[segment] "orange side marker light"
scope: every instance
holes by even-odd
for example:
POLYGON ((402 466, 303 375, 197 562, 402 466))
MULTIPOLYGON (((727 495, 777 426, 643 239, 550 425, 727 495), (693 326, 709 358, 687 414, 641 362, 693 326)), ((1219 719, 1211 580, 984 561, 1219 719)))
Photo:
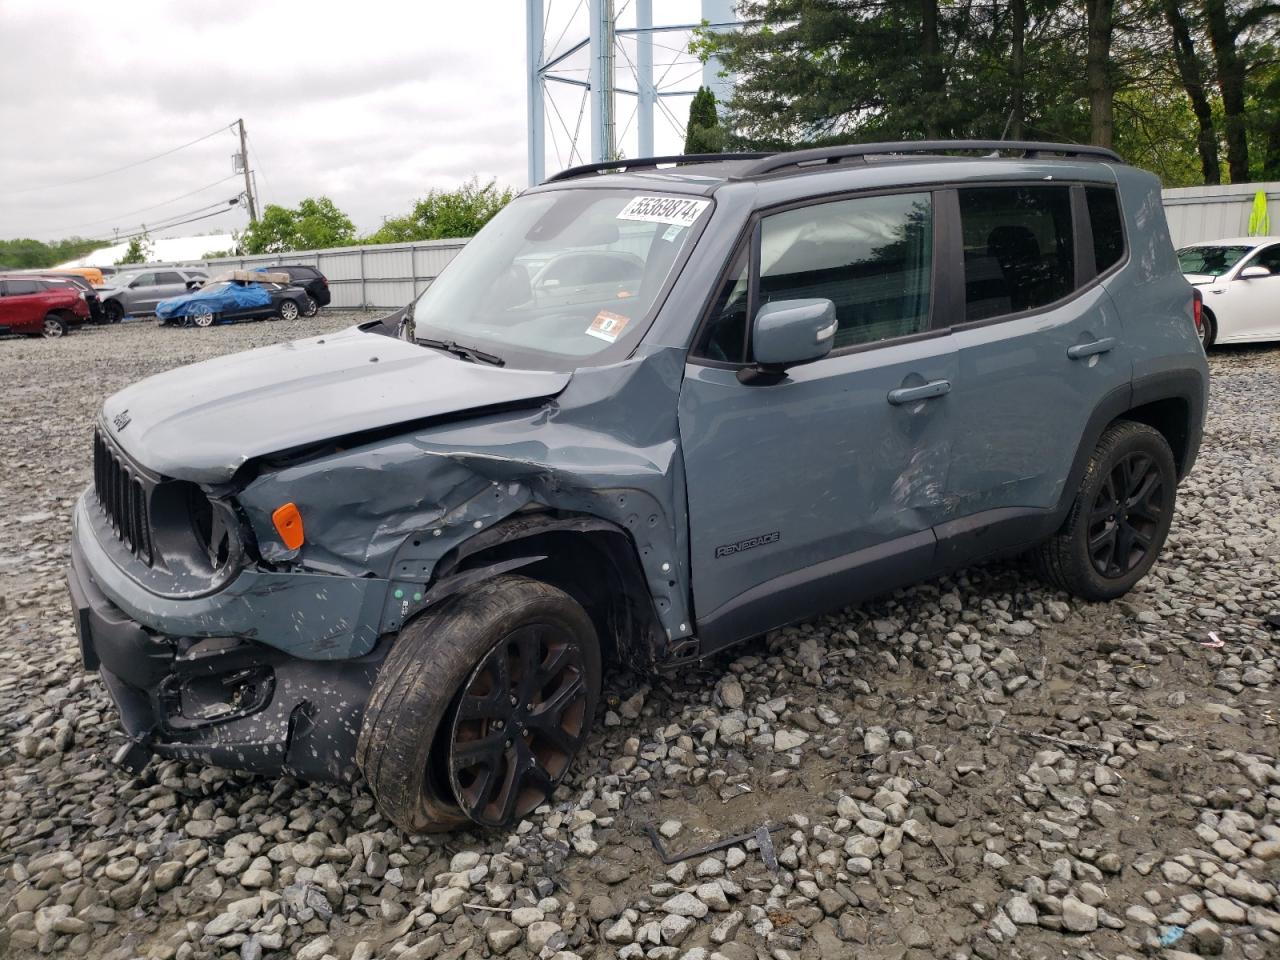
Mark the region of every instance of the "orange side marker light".
POLYGON ((271 516, 276 529, 284 545, 291 550, 299 549, 303 544, 305 539, 302 519, 296 504, 289 502, 277 508, 271 516))

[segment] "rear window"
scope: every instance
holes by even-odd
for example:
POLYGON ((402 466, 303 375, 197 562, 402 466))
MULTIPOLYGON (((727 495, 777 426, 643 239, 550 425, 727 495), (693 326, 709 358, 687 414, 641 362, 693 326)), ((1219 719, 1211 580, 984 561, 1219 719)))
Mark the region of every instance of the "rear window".
POLYGON ((1116 190, 1108 187, 1086 187, 1085 192, 1090 221, 1096 273, 1100 275, 1123 258, 1125 246, 1123 225, 1116 190))
POLYGON ((959 198, 963 234, 967 321, 976 321, 1033 310, 1065 298, 1074 289, 1075 265, 1070 189, 1066 186, 1010 186, 962 189, 959 198))

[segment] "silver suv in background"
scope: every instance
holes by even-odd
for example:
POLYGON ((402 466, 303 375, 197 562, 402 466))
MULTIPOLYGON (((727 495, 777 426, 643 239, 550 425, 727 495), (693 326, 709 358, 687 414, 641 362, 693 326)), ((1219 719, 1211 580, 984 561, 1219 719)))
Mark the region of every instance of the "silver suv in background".
POLYGON ((207 274, 202 270, 184 268, 156 268, 119 273, 107 279, 107 286, 99 292, 104 312, 108 322, 118 323, 127 316, 154 314, 157 304, 162 300, 180 295, 207 279, 207 274))

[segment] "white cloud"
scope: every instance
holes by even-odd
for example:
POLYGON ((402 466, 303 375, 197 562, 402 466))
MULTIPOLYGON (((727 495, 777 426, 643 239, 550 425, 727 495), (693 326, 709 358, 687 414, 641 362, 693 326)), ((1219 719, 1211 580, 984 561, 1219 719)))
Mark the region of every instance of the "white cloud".
MULTIPOLYGON (((0 188, 0 237, 111 236, 111 227, 128 229, 228 199, 240 190, 236 179, 151 211, 133 212, 230 176, 237 141, 230 129, 183 151, 120 173, 56 189, 30 189, 97 174, 194 139, 245 117, 259 192, 267 202, 292 204, 309 195, 327 194, 366 231, 375 228, 383 215, 401 213, 430 188, 455 186, 473 175, 522 188, 526 181, 525 18, 522 0, 299 2, 260 0, 251 4, 184 4, 156 0, 88 6, 69 0, 0 0, 0 188)), ((238 208, 170 232, 219 232, 244 226, 245 214, 238 208)), ((697 19, 697 0, 671 0, 657 9, 658 17, 697 19)), ((678 147, 678 137, 659 115, 659 152, 678 147)), ((570 0, 548 0, 553 10, 573 10, 570 0)), ((630 101, 619 97, 620 124, 630 112, 630 101)), ((688 106, 670 103, 682 120, 688 106)))

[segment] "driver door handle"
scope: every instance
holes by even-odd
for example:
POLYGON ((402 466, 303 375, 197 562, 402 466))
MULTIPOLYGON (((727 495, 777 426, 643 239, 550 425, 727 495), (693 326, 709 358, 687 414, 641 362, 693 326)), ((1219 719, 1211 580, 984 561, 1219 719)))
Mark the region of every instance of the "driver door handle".
POLYGON ((925 400, 940 397, 950 392, 951 385, 949 380, 936 380, 919 386, 911 387, 901 387, 890 391, 887 396, 888 402, 892 405, 902 405, 921 400, 925 400))
POLYGON ((1075 345, 1068 348, 1067 354, 1070 359, 1080 359, 1110 351, 1115 346, 1115 338, 1109 337, 1088 343, 1075 345))

